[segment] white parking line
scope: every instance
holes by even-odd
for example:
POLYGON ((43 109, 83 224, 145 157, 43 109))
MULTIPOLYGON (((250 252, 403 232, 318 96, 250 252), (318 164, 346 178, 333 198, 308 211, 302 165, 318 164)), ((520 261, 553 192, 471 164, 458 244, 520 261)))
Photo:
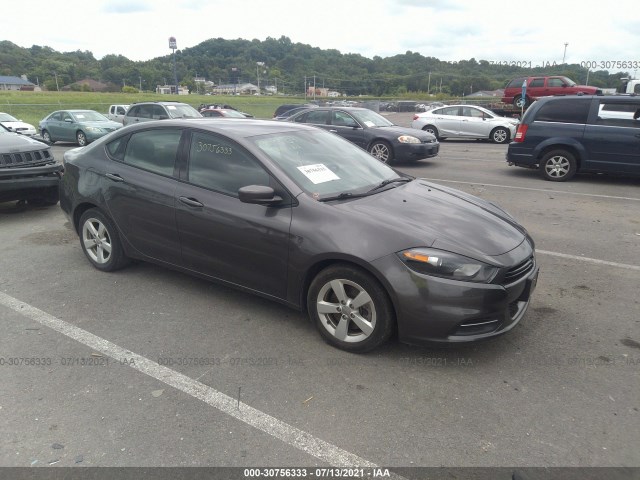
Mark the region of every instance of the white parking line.
MULTIPOLYGON (((356 467, 379 468, 375 464, 275 418, 189 377, 159 364, 147 358, 125 349, 109 341, 68 323, 37 308, 23 302, 5 293, 0 292, 0 304, 24 316, 56 331, 84 345, 125 364, 143 373, 204 402, 220 411, 335 467, 356 467)), ((391 478, 405 478, 395 475, 391 478)))
POLYGON ((640 266, 620 263, 585 257, 573 255, 565 254, 562 253, 536 249, 536 254, 541 254, 563 258, 588 262, 591 263, 610 266, 632 270, 640 271, 640 266))
POLYGON ((564 194, 582 196, 601 198, 625 200, 636 201, 640 201, 640 198, 615 196, 593 194, 545 189, 541 189, 526 187, 492 184, 477 182, 456 181, 452 180, 440 179, 421 177, 425 180, 436 182, 452 183, 461 184, 482 186, 503 188, 510 189, 524 190, 558 194, 564 194))

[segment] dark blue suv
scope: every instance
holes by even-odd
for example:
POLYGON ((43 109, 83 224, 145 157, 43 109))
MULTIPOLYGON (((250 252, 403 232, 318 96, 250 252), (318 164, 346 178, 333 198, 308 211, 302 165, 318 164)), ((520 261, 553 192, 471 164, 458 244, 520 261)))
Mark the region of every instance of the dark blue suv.
POLYGON ((517 129, 513 142, 509 145, 506 157, 508 164, 539 169, 543 178, 552 181, 565 181, 570 179, 578 172, 605 172, 631 174, 640 174, 640 97, 623 95, 606 96, 588 96, 544 97, 533 103, 525 113, 517 129))

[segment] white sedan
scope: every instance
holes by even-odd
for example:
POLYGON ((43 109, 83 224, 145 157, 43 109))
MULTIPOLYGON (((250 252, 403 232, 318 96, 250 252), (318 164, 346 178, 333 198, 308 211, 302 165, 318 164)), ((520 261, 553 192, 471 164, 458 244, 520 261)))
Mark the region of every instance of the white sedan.
POLYGON ((514 136, 518 120, 511 118, 501 117, 489 110, 478 106, 462 105, 452 105, 436 108, 426 112, 415 114, 411 126, 418 129, 431 133, 441 140, 448 138, 488 139, 496 143, 507 143, 514 136))
POLYGON ((34 126, 17 119, 11 115, 0 111, 0 124, 1 124, 11 131, 25 135, 30 136, 34 136, 37 132, 34 126))

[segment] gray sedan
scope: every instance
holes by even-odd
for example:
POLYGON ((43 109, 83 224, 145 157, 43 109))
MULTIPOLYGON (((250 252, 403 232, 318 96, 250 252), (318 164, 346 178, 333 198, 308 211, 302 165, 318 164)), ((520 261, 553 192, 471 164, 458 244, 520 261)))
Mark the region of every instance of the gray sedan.
POLYGON ((487 109, 481 107, 468 105, 452 105, 438 108, 414 115, 412 123, 412 127, 435 135, 440 141, 449 138, 488 139, 496 143, 506 143, 514 137, 517 120, 512 118, 502 117, 487 109))
POLYGON ((412 343, 477 341, 503 334, 514 328, 526 313, 538 274, 533 241, 524 228, 499 207, 471 195, 399 173, 341 137, 313 127, 285 122, 225 119, 155 121, 129 126, 82 149, 67 150, 64 157, 66 168, 61 187, 61 206, 75 228, 88 261, 98 270, 111 271, 124 267, 131 258, 149 261, 254 293, 307 312, 326 342, 353 353, 375 349, 397 332, 399 340, 412 343))

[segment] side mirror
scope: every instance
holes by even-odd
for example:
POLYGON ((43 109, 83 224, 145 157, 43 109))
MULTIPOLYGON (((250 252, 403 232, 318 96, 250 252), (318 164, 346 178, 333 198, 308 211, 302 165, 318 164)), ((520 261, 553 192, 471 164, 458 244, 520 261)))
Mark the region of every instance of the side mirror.
POLYGON ((274 189, 270 187, 261 185, 248 185, 250 186, 241 187, 238 191, 240 201, 244 203, 267 205, 278 203, 282 201, 282 198, 276 195, 274 189))

